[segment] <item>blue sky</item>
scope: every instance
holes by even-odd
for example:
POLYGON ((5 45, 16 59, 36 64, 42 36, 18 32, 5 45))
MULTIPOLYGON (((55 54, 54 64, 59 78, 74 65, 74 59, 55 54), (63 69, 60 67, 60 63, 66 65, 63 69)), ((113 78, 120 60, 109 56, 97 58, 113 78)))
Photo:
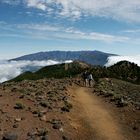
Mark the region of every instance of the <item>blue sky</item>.
POLYGON ((140 0, 99 0, 0 0, 0 59, 10 58, 15 57, 26 54, 43 51, 60 50, 97 50, 116 54, 125 55, 140 55, 140 0))

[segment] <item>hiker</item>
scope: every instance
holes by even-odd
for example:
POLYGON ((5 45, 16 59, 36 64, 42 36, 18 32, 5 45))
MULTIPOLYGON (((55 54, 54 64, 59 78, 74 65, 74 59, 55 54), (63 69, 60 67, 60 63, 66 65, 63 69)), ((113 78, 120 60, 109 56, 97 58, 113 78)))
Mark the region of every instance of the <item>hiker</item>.
POLYGON ((93 73, 89 73, 88 77, 88 81, 89 87, 93 86, 93 82, 94 80, 92 74, 93 73))
POLYGON ((83 80, 83 85, 86 86, 87 86, 88 76, 88 75, 87 71, 85 71, 82 76, 83 80))

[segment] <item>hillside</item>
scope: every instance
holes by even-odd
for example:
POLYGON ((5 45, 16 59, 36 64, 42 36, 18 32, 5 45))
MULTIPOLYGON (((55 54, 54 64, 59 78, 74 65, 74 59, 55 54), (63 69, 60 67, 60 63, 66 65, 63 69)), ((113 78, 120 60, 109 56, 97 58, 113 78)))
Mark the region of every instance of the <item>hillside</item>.
POLYGON ((40 140, 78 140, 76 139, 85 140, 119 140, 139 140, 140 133, 139 110, 139 104, 135 104, 139 102, 140 92, 140 86, 128 83, 120 80, 112 79, 99 79, 99 81, 94 88, 82 87, 82 85, 79 86, 74 83, 79 83, 80 78, 76 77, 74 78, 52 79, 47 78, 42 79, 33 81, 29 80, 25 80, 20 82, 12 82, 4 83, 0 85, 0 139, 5 140, 25 140, 29 140, 33 139, 40 140), (121 98, 124 98, 125 102, 127 101, 127 104, 125 104, 122 107, 121 98), (121 106, 117 106, 119 102, 121 106), (118 95, 119 99, 116 95, 118 95))
POLYGON ((96 81, 98 81, 99 78, 106 78, 106 77, 110 78, 114 78, 119 79, 130 82, 137 84, 140 84, 140 67, 136 64, 126 61, 120 61, 122 62, 117 62, 119 63, 112 65, 114 66, 106 67, 100 67, 102 66, 93 67, 91 70, 93 74, 96 81))
POLYGON ((92 66, 85 63, 77 61, 72 62, 74 63, 65 63, 51 66, 47 66, 42 68, 39 70, 35 72, 32 72, 28 71, 22 74, 11 80, 9 81, 16 81, 16 82, 24 80, 36 80, 46 78, 58 78, 73 77, 81 73, 86 69, 87 69, 92 66))
POLYGON ((140 85, 136 85, 132 83, 123 81, 122 80, 118 80, 114 78, 101 78, 96 84, 95 89, 97 90, 93 91, 98 94, 96 95, 102 96, 109 99, 111 101, 109 102, 115 103, 117 107, 122 107, 130 105, 134 105, 134 107, 136 107, 139 111, 140 109, 140 85))
POLYGON ((28 71, 22 74, 11 80, 9 81, 16 81, 16 82, 24 80, 36 80, 46 78, 57 78, 74 77, 80 75, 86 70, 87 70, 92 73, 95 81, 97 81, 101 78, 114 78, 119 79, 133 83, 138 84, 140 84, 140 67, 133 63, 126 61, 122 61, 110 67, 95 66, 89 65, 83 62, 78 61, 74 61, 74 62, 67 64, 61 64, 50 66, 46 66, 35 72, 32 72, 28 71))
POLYGON ((11 60, 17 60, 15 61, 24 60, 32 60, 30 61, 37 60, 52 60, 59 61, 72 60, 76 60, 83 61, 89 64, 96 65, 102 65, 102 66, 106 64, 107 62, 107 58, 110 56, 114 56, 114 54, 111 54, 98 51, 52 51, 48 52, 41 52, 33 54, 31 54, 23 56, 13 59, 11 60))
POLYGON ((122 61, 120 62, 119 62, 116 64, 108 68, 108 73, 109 77, 111 77, 124 80, 127 81, 140 84, 140 68, 137 64, 126 61, 122 61))

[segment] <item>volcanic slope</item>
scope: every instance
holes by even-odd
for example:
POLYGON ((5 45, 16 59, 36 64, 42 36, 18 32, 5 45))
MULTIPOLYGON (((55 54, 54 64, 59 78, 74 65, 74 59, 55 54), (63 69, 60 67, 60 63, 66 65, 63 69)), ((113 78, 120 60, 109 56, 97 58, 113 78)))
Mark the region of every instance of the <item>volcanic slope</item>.
POLYGON ((102 96, 98 96, 96 86, 95 88, 83 87, 74 83, 78 83, 79 79, 75 78, 66 78, 64 79, 44 79, 33 81, 27 80, 19 82, 13 82, 5 83, 0 85, 0 139, 9 135, 17 136, 18 140, 22 140, 34 138, 39 139, 44 139, 46 138, 56 140, 70 139, 75 140, 128 140, 138 140, 139 136, 140 122, 138 122, 140 114, 139 110, 137 110, 132 106, 118 107, 111 102, 109 98, 105 98, 102 96))

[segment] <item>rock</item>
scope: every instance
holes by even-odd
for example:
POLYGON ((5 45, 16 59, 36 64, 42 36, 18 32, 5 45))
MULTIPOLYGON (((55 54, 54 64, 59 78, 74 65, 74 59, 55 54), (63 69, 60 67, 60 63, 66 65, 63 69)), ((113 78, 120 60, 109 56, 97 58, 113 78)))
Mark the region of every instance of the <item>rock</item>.
POLYGON ((14 109, 24 109, 26 107, 21 103, 16 103, 16 106, 15 104, 14 109))
POLYGON ((37 135, 40 136, 46 136, 48 134, 48 130, 45 128, 42 128, 38 129, 37 135))
POLYGON ((140 107, 138 106, 137 105, 136 110, 140 110, 140 107))
POLYGON ((15 87, 11 89, 11 92, 16 92, 17 90, 17 88, 15 87))
POLYGON ((19 95, 19 99, 23 99, 24 97, 24 95, 21 95, 20 97, 19 95))
POLYGON ((62 136, 62 138, 63 140, 67 140, 69 139, 65 136, 62 136))
POLYGON ((21 120, 26 120, 26 118, 25 117, 21 117, 21 120))
POLYGON ((48 140, 48 136, 46 135, 42 137, 41 140, 48 140))
POLYGON ((66 101, 69 99, 66 97, 67 96, 63 97, 63 99, 61 100, 66 101))
POLYGON ((15 118, 15 122, 19 122, 23 119, 20 118, 15 118))
POLYGON ((70 112, 70 108, 71 110, 73 106, 72 105, 72 104, 66 101, 65 101, 64 105, 65 104, 61 109, 61 110, 66 112, 70 112))
POLYGON ((38 135, 37 131, 33 131, 35 130, 32 131, 27 133, 28 139, 26 140, 37 140, 37 135, 38 135))
POLYGON ((38 114, 33 114, 33 117, 37 118, 38 116, 38 114))
POLYGON ((39 112, 38 115, 38 117, 43 117, 43 113, 39 112))
POLYGON ((46 123, 47 120, 46 115, 43 115, 40 119, 41 121, 45 121, 46 123))
POLYGON ((57 123, 55 124, 53 124, 53 128, 56 129, 61 129, 61 124, 57 123))
POLYGON ((70 112, 70 109, 67 107, 65 106, 60 109, 65 112, 70 112))
POLYGON ((49 105, 49 103, 44 101, 40 102, 40 105, 43 107, 48 107, 49 105))
POLYGON ((17 140, 18 139, 18 135, 14 132, 7 132, 9 133, 5 133, 2 139, 3 140, 17 140))
POLYGON ((36 99, 36 101, 42 101, 43 100, 43 96, 37 96, 36 99))
POLYGON ((5 110, 0 109, 0 112, 3 114, 8 113, 4 111, 5 110))
POLYGON ((37 136, 37 132, 28 132, 27 135, 28 136, 31 138, 33 138, 36 134, 37 136))
POLYGON ((31 112, 33 113, 31 114, 37 114, 38 115, 40 113, 39 110, 35 110, 31 112))
POLYGON ((28 140, 36 140, 35 136, 32 137, 27 139, 28 140))
POLYGON ((64 129, 62 127, 58 130, 63 133, 64 131, 64 129))
POLYGON ((63 124, 61 120, 51 119, 53 120, 49 121, 52 125, 53 123, 53 126, 51 126, 55 129, 61 129, 63 124))
POLYGON ((29 107, 28 106, 27 111, 31 111, 31 107, 29 107))
POLYGON ((15 124, 14 123, 13 128, 18 128, 19 126, 19 124, 15 124))
POLYGON ((45 114, 48 112, 45 110, 41 110, 40 113, 45 114))
POLYGON ((117 106, 119 107, 123 107, 128 105, 128 102, 126 101, 122 98, 119 100, 118 99, 117 106))
POLYGON ((138 130, 138 128, 139 127, 135 126, 134 125, 133 130, 138 130))

